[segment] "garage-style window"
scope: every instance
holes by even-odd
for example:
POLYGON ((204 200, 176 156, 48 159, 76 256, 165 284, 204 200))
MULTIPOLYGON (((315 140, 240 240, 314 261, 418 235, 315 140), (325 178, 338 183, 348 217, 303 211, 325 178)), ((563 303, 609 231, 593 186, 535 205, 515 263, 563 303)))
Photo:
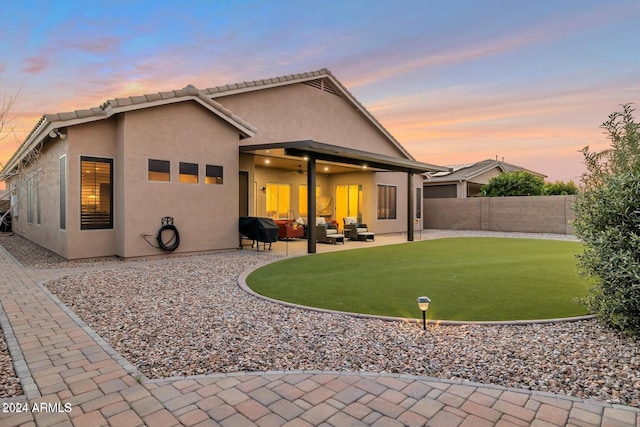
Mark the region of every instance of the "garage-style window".
POLYGON ((170 161, 162 160, 148 159, 148 181, 170 182, 170 161))
POLYGON ((377 215, 377 219, 381 220, 388 219, 397 219, 397 187, 389 185, 378 185, 377 215))
POLYGON ((81 157, 81 229, 85 230, 90 229, 109 229, 113 228, 113 160, 109 159, 90 157, 81 157))
POLYGON ((179 183, 191 183, 196 184, 199 182, 198 177, 198 164, 194 163, 180 162, 179 165, 179 183))
POLYGON ((214 165, 206 165, 205 172, 206 173, 205 180, 205 184, 223 184, 223 167, 214 165))

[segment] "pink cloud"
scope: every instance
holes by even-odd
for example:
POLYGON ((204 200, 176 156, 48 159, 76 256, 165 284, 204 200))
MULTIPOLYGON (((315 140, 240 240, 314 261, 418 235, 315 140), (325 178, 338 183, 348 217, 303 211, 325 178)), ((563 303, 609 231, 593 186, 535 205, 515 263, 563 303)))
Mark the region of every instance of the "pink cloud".
POLYGON ((25 73, 34 74, 38 74, 49 68, 50 62, 48 58, 44 56, 41 55, 37 56, 29 57, 25 59, 25 65, 22 69, 25 73))
POLYGON ((463 63, 521 49, 527 46, 559 39, 576 32, 606 23, 613 22, 631 12, 637 10, 624 3, 617 5, 607 5, 600 9, 573 16, 569 20, 564 17, 556 18, 540 25, 523 29, 515 34, 508 34, 492 39, 478 39, 470 42, 466 40, 461 46, 451 46, 420 57, 398 58, 399 53, 404 50, 394 45, 372 52, 367 52, 366 56, 354 66, 353 58, 349 58, 350 63, 342 65, 352 70, 355 77, 345 80, 347 86, 353 88, 367 85, 408 73, 415 70, 463 63), (377 59, 384 58, 382 62, 377 59))
POLYGON ((100 37, 98 38, 94 38, 84 39, 81 41, 76 41, 68 42, 67 45, 68 47, 76 49, 87 52, 103 54, 101 53, 108 53, 117 50, 117 49, 121 43, 121 39, 114 37, 100 37))

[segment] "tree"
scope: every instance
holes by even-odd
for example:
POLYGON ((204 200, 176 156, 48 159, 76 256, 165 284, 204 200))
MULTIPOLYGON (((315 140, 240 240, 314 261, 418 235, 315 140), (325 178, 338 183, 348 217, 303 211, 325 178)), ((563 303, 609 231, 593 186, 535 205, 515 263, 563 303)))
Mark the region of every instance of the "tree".
MULTIPOLYGON (((0 143, 14 133, 14 127, 13 123, 15 119, 15 116, 12 112, 17 99, 17 94, 14 96, 3 96, 2 104, 0 107, 0 143)), ((10 212, 8 211, 0 214, 0 224, 4 224, 10 212)), ((4 166, 0 161, 0 171, 4 166)))
POLYGON ((582 175, 583 187, 575 205, 576 218, 573 225, 576 234, 583 242, 584 248, 578 259, 578 265, 582 274, 591 279, 591 286, 584 301, 587 306, 603 323, 632 335, 640 335, 640 124, 635 121, 632 107, 628 104, 623 106, 622 111, 612 113, 602 126, 611 142, 611 148, 600 152, 591 152, 587 146, 582 150, 587 171, 582 175))
POLYGON ((545 195, 577 195, 579 191, 578 187, 573 181, 565 182, 558 180, 553 183, 548 182, 544 184, 542 194, 545 195))
POLYGON ((520 196, 541 195, 544 183, 544 179, 527 171, 516 171, 507 173, 491 178, 488 184, 482 187, 482 192, 484 196, 491 197, 514 196, 520 196))

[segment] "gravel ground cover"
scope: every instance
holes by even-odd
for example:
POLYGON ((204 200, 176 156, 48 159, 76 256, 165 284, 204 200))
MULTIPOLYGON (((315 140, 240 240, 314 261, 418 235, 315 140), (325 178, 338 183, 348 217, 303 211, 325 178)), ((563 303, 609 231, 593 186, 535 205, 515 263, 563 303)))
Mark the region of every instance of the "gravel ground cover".
POLYGON ((4 398, 18 396, 23 394, 23 391, 14 369, 13 365, 2 330, 0 328, 0 398, 4 398))
POLYGON ((329 370, 403 373, 464 380, 552 392, 640 407, 640 348, 637 341, 602 328, 593 320, 567 323, 508 326, 453 326, 431 325, 425 333, 419 324, 355 318, 339 314, 318 313, 267 302, 243 292, 237 285, 238 275, 250 266, 276 258, 269 254, 240 252, 134 266, 110 271, 93 271, 48 282, 48 288, 149 378, 243 371, 286 370, 329 370))
MULTIPOLYGON (((277 257, 268 253, 238 252, 139 265, 129 264, 124 268, 88 272, 53 280, 48 288, 149 378, 225 372, 303 369, 406 373, 503 385, 640 406, 640 347, 636 341, 601 327, 595 321, 517 326, 452 326, 430 325, 425 333, 418 324, 354 318, 345 315, 310 312, 267 302, 247 294, 237 286, 238 274, 251 266, 277 257)), ((26 266, 37 268, 67 268, 119 263, 117 259, 68 262, 17 236, 0 236, 0 243, 26 266)), ((7 390, 5 383, 18 384, 0 332, 0 386, 7 390)), ((429 238, 452 234, 429 232, 429 238)))
POLYGON ((116 257, 97 258, 69 261, 62 257, 18 235, 11 233, 4 233, 0 235, 0 244, 18 261, 25 267, 40 269, 65 269, 87 267, 118 263, 124 262, 116 257))

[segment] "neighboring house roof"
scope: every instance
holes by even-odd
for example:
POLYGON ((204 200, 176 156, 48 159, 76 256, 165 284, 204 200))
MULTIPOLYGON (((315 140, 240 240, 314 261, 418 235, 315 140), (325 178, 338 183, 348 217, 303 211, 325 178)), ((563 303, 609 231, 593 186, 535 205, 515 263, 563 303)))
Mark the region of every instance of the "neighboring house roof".
POLYGON ((319 88, 327 92, 342 96, 349 100, 375 127, 379 129, 388 140, 407 158, 411 160, 415 160, 412 156, 392 135, 347 89, 328 69, 324 68, 320 70, 278 77, 220 86, 205 89, 201 92, 214 98, 277 87, 300 83, 307 83, 319 88))
POLYGON ((40 144, 60 135, 60 128, 102 120, 124 112, 187 101, 193 101, 197 102, 236 128, 245 137, 253 136, 256 131, 254 127, 237 116, 228 109, 209 97, 204 96, 202 92, 190 85, 183 89, 139 96, 133 96, 125 98, 117 98, 105 101, 101 106, 83 110, 43 115, 24 142, 8 162, 0 174, 0 179, 5 179, 17 165, 20 160, 40 144))
POLYGON ((505 173, 517 171, 525 171, 541 177, 546 178, 546 175, 515 165, 496 160, 489 159, 474 163, 448 166, 451 168, 451 172, 438 172, 429 175, 426 182, 440 182, 463 181, 467 181, 479 176, 492 169, 497 168, 501 169, 505 173))

